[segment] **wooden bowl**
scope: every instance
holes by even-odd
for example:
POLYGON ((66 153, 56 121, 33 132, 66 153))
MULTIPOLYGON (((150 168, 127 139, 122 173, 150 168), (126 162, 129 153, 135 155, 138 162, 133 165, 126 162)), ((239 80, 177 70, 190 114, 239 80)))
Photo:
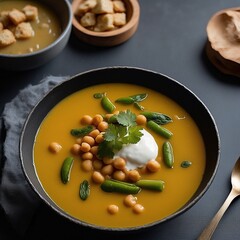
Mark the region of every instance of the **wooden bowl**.
POLYGON ((79 21, 75 15, 76 10, 81 2, 84 0, 73 0, 72 4, 73 18, 73 31, 80 40, 91 45, 100 46, 113 46, 118 45, 126 41, 133 36, 136 31, 138 27, 140 14, 140 8, 139 4, 137 0, 122 0, 125 3, 127 19, 127 24, 117 29, 107 31, 103 32, 96 32, 88 29, 82 26, 79 21))

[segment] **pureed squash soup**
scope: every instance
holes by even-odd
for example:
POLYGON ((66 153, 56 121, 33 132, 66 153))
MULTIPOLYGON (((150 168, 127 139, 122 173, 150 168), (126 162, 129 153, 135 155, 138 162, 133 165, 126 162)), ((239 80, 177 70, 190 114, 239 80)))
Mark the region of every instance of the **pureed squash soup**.
MULTIPOLYGON (((206 158, 203 140, 200 132, 196 124, 191 117, 184 109, 171 99, 153 90, 140 86, 122 83, 108 83, 88 87, 78 91, 67 97, 57 104, 49 113, 40 125, 35 141, 34 150, 34 164, 39 180, 46 192, 55 203, 68 214, 84 222, 94 225, 114 228, 135 227, 145 224, 150 224, 174 213, 187 203, 199 186, 203 176, 206 158), (153 136, 158 146, 155 168, 151 171, 144 165, 138 169, 139 176, 129 181, 128 177, 123 180, 135 185, 137 180, 159 180, 164 185, 156 190, 151 190, 141 187, 140 192, 131 194, 125 193, 103 191, 100 183, 95 183, 92 177, 93 172, 103 173, 105 179, 112 179, 115 175, 104 175, 104 166, 115 164, 106 161, 110 158, 104 158, 100 167, 93 162, 98 161, 95 156, 90 160, 84 160, 84 153, 72 151, 76 143, 81 144, 82 139, 71 134, 72 129, 83 129, 89 125, 82 124, 85 114, 93 117, 100 114, 105 118, 109 116, 101 103, 102 97, 95 93, 105 93, 105 97, 114 104, 116 114, 125 113, 123 118, 127 116, 126 112, 137 115, 143 112, 157 112, 172 120, 161 126, 167 129, 167 133, 172 133, 172 135, 162 136, 153 130, 145 123, 141 126, 153 136), (65 158, 73 158, 73 163, 69 171, 69 179, 63 184, 61 172, 65 158), (163 146, 166 141, 171 145, 174 156, 174 162, 170 157, 171 166, 166 164, 163 152, 163 146), (139 102, 124 104, 115 100, 123 97, 145 95, 145 100, 136 98, 139 102), (88 194, 84 201, 80 196, 80 183, 88 194), (131 199, 135 200, 126 207, 125 197, 132 194, 131 199), (57 143, 58 147, 54 153, 48 149, 52 143, 57 143), (89 168, 84 165, 85 161, 92 162, 89 168), (81 184, 87 181, 87 185, 81 184)), ((127 176, 131 170, 114 170, 122 172, 127 176)), ((121 178, 121 174, 117 177, 121 178)))
POLYGON ((0 40, 5 38, 5 42, 0 41, 0 54, 25 54, 38 51, 46 47, 55 41, 60 35, 62 31, 60 22, 54 11, 44 4, 38 1, 12 0, 0 0, 0 21, 3 25, 0 28, 0 40), (7 35, 2 33, 9 30, 13 33, 9 38, 9 31, 7 35), (15 39, 12 43, 6 41, 6 39, 12 39, 13 35, 15 39), (9 18, 9 12, 13 19, 9 18), (20 28, 19 29, 16 34, 16 28, 20 28), (11 11, 15 10, 15 12, 11 11))

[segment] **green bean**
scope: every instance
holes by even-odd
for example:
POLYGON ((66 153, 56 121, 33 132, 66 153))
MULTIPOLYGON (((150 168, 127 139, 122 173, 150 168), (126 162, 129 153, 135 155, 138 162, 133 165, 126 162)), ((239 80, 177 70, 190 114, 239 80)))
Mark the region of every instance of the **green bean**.
POLYGON ((111 179, 106 179, 101 185, 101 189, 106 192, 115 192, 129 194, 136 194, 140 192, 141 188, 137 186, 134 184, 129 183, 115 180, 111 179))
POLYGON ((116 108, 115 106, 107 96, 103 96, 101 100, 102 107, 109 113, 112 113, 116 108))
POLYGON ((71 135, 77 137, 82 137, 86 135, 91 132, 94 128, 94 127, 90 125, 82 128, 74 129, 73 129, 70 131, 71 135))
POLYGON ((165 186, 165 182, 161 180, 140 180, 136 182, 136 185, 144 189, 147 189, 157 191, 163 191, 163 190, 165 186))
POLYGON ((122 97, 115 100, 115 102, 119 103, 126 104, 126 105, 134 103, 134 99, 130 97, 122 97))
POLYGON ((96 93, 92 96, 96 99, 100 99, 107 94, 105 93, 96 93))
POLYGON ((174 155, 172 146, 170 142, 169 141, 165 141, 167 142, 164 142, 162 147, 163 151, 163 158, 164 162, 168 168, 173 168, 174 160, 174 155))
POLYGON ((86 200, 90 194, 90 185, 88 181, 86 180, 85 180, 80 184, 79 195, 82 200, 86 200))
POLYGON ((170 139, 172 137, 173 133, 167 129, 159 125, 152 120, 151 120, 147 122, 147 127, 148 127, 155 132, 160 135, 168 139, 170 139))
POLYGON ((137 102, 134 102, 134 107, 138 109, 139 110, 143 111, 144 109, 144 107, 137 102))
POLYGON ((71 169, 73 165, 73 161, 74 161, 73 157, 67 157, 63 162, 61 169, 61 179, 64 184, 66 184, 70 179, 70 175, 71 169))

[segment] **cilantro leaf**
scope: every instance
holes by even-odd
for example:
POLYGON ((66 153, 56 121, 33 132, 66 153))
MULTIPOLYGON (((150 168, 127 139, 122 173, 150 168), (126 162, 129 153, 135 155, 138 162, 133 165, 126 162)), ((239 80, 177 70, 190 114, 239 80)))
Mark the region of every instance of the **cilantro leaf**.
POLYGON ((128 142, 132 144, 135 144, 140 141, 140 140, 143 135, 143 134, 140 130, 144 129, 143 128, 139 126, 133 126, 129 128, 128 131, 129 131, 128 142))
POLYGON ((123 111, 116 115, 116 122, 112 123, 109 123, 108 128, 103 136, 104 140, 104 141, 99 144, 98 151, 98 156, 101 160, 103 157, 107 157, 112 158, 117 151, 121 150, 122 146, 128 144, 136 144, 139 140, 140 142, 141 136, 144 134, 140 131, 143 129, 142 127, 137 125, 136 122, 136 115, 129 110, 125 111, 123 111))
POLYGON ((124 126, 131 126, 136 125, 136 115, 129 110, 124 111, 126 112, 122 111, 116 116, 116 118, 118 123, 124 126))

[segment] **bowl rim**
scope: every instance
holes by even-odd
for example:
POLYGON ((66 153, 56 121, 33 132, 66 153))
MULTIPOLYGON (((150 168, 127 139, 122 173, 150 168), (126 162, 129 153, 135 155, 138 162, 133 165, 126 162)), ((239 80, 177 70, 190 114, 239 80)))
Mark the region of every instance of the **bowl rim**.
POLYGON ((122 1, 127 1, 130 3, 132 10, 132 15, 130 19, 123 27, 109 31, 103 32, 96 32, 89 30, 81 25, 76 18, 74 13, 76 5, 77 4, 83 0, 73 0, 72 3, 72 8, 73 16, 72 23, 75 29, 75 31, 81 32, 83 34, 88 35, 92 37, 112 37, 117 36, 131 29, 137 25, 138 25, 140 14, 140 6, 137 0, 124 0, 122 1))
MULTIPOLYGON (((104 67, 96 68, 78 73, 68 78, 60 83, 56 85, 47 92, 36 104, 30 112, 27 117, 22 130, 19 143, 19 147, 21 167, 26 178, 31 187, 41 200, 47 205, 61 216, 78 225, 79 225, 97 230, 115 232, 129 232, 141 230, 150 228, 167 221, 175 218, 181 215, 196 204, 203 196, 207 191, 212 183, 216 175, 219 166, 220 158, 220 138, 218 129, 214 118, 208 108, 198 96, 191 90, 183 84, 165 74, 155 71, 139 67, 121 66, 113 66, 109 67, 104 67), (124 69, 142 71, 164 77, 168 80, 182 88, 189 93, 192 97, 196 99, 207 114, 211 121, 217 143, 216 161, 214 166, 215 166, 207 183, 201 191, 193 199, 189 199, 187 203, 175 212, 159 220, 148 223, 143 225, 131 227, 109 227, 99 226, 95 224, 89 223, 74 217, 60 209, 55 202, 55 207, 41 195, 32 182, 26 171, 24 162, 22 149, 23 143, 24 134, 29 120, 31 116, 40 103, 53 91, 60 87, 66 83, 80 76, 99 71, 111 70, 112 69, 124 69)), ((93 84, 89 84, 86 86, 91 86, 93 84)), ((38 178, 41 186, 42 187, 41 183, 38 178)), ((61 98, 64 99, 65 97, 61 98)))
POLYGON ((73 14, 71 10, 71 5, 69 1, 67 0, 63 0, 66 5, 68 12, 68 17, 69 15, 68 22, 65 28, 61 33, 59 37, 53 42, 44 48, 30 53, 18 54, 6 54, 0 53, 0 59, 1 57, 16 58, 25 58, 30 56, 34 56, 42 53, 45 52, 49 51, 53 46, 58 45, 68 32, 71 31, 72 25, 73 14))

